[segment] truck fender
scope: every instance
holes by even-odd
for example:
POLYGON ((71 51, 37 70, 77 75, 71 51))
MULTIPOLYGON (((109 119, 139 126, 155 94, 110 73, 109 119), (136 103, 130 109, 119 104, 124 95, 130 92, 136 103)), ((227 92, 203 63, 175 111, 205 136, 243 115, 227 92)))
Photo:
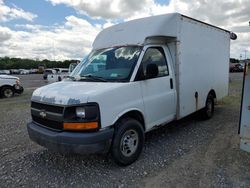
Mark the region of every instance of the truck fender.
POLYGON ((14 90, 14 85, 9 85, 5 84, 5 85, 0 86, 0 90, 4 87, 12 87, 14 90))
POLYGON ((114 125, 115 127, 115 125, 121 118, 126 117, 130 117, 135 119, 141 122, 143 126, 145 132, 145 120, 142 110, 137 108, 129 108, 131 109, 127 109, 119 113, 116 117, 112 123, 112 125, 114 125))

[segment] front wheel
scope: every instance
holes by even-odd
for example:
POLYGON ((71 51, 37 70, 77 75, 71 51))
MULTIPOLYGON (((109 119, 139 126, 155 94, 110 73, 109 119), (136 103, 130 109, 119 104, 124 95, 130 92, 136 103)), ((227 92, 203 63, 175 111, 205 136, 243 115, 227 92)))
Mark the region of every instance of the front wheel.
POLYGON ((8 86, 6 86, 2 88, 1 91, 1 96, 5 98, 9 98, 13 96, 14 95, 14 91, 12 87, 8 86))
POLYGON ((114 159, 117 164, 124 166, 128 165, 134 162, 139 156, 142 150, 144 142, 145 137, 143 128, 142 127, 141 123, 134 119, 128 118, 124 119, 123 119, 118 123, 116 125, 116 129, 111 149, 111 152, 114 159))

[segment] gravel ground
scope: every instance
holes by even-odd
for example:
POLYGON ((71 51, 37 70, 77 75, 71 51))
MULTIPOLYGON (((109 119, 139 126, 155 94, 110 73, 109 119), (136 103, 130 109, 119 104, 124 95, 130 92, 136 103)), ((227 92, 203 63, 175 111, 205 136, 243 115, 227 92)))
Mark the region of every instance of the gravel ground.
POLYGON ((21 95, 10 99, 0 99, 0 187, 250 187, 250 154, 239 150, 239 137, 237 133, 238 128, 242 74, 238 73, 230 74, 230 89, 229 96, 218 103, 215 110, 215 114, 213 118, 207 121, 201 121, 196 114, 179 121, 151 132, 146 135, 146 141, 143 152, 138 161, 127 167, 120 167, 115 164, 110 156, 98 155, 83 156, 77 155, 61 155, 50 151, 37 145, 29 140, 25 124, 31 120, 30 116, 29 101, 32 92, 35 88, 47 84, 42 79, 42 75, 33 75, 19 76, 25 88, 25 92, 21 95))

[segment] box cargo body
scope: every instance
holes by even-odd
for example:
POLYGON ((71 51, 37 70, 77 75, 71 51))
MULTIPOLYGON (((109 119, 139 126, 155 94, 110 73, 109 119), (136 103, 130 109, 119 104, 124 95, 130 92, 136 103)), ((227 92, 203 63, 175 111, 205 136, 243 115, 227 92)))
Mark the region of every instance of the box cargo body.
POLYGON ((45 86, 34 91, 31 101, 32 122, 27 125, 30 138, 34 141, 43 146, 60 152, 87 153, 110 151, 114 159, 118 164, 127 165, 135 161, 142 151, 145 133, 174 120, 178 120, 199 110, 205 118, 212 118, 215 100, 220 99, 228 94, 230 38, 236 38, 236 36, 228 31, 179 14, 174 13, 135 20, 119 24, 103 30, 95 39, 92 50, 74 70, 67 80, 45 86))
POLYGON ((170 53, 170 57, 174 67, 177 93, 177 119, 184 117, 204 107, 207 95, 211 89, 216 93, 216 100, 220 99, 228 94, 229 69, 230 47, 230 36, 229 31, 207 24, 177 13, 151 17, 135 20, 108 28, 98 35, 92 47, 95 49, 106 48, 110 46, 117 46, 135 44, 133 45, 157 44, 161 43, 167 46, 170 53), (199 93, 197 99, 195 97, 195 92, 199 93))

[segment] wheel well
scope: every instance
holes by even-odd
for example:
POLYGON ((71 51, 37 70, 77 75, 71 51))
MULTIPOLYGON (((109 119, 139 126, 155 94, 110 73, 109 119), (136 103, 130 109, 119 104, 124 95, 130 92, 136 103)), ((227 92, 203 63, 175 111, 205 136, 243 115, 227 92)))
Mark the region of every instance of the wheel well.
POLYGON ((1 87, 0 85, 0 90, 1 92, 2 88, 7 87, 13 88, 13 86, 9 85, 2 85, 1 87))
POLYGON ((217 98, 216 95, 215 91, 213 89, 211 90, 210 91, 208 95, 212 95, 215 100, 217 98))
POLYGON ((212 95, 214 99, 214 103, 216 104, 217 103, 217 99, 215 91, 213 89, 209 91, 208 96, 211 95, 212 95))
POLYGON ((130 111, 121 116, 118 120, 118 121, 124 118, 132 118, 138 121, 142 124, 144 131, 145 129, 145 123, 142 113, 136 110, 132 110, 134 111, 130 111))

